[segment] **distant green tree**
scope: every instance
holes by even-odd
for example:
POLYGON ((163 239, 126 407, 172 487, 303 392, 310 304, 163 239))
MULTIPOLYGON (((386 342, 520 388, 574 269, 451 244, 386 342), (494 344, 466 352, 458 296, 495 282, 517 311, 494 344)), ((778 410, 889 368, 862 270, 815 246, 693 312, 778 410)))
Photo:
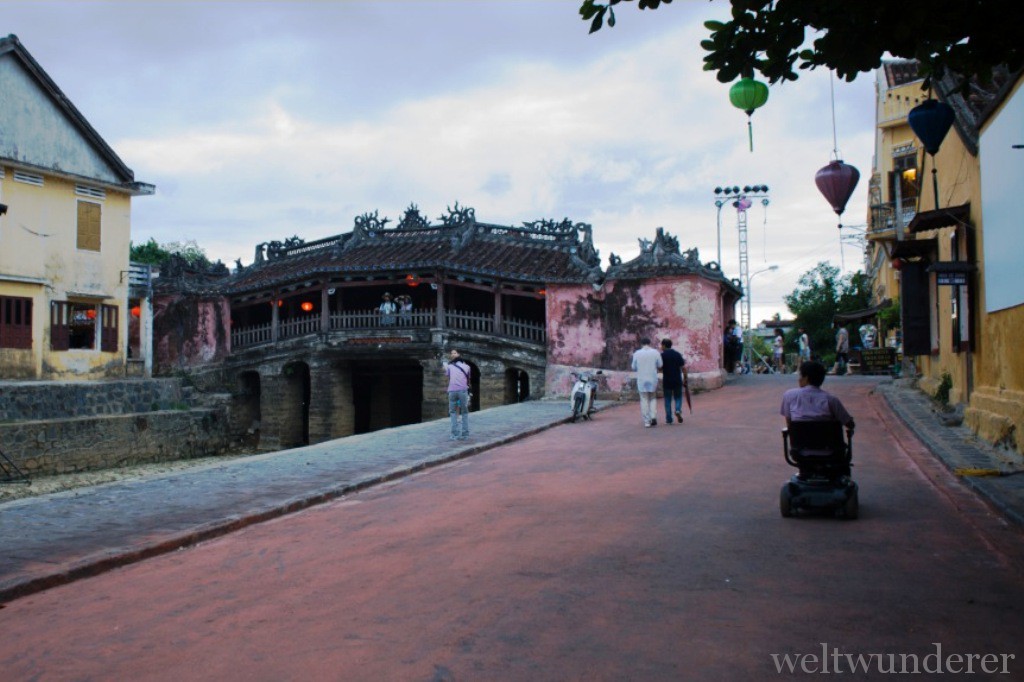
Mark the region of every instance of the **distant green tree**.
POLYGON ((797 288, 783 299, 797 322, 787 338, 788 348, 792 351, 801 327, 805 329, 810 339, 813 352, 828 362, 834 357, 835 340, 832 327, 834 316, 838 313, 851 312, 869 307, 871 298, 870 282, 865 274, 859 271, 842 277, 838 268, 826 262, 822 262, 799 278, 797 288))
POLYGON ((130 260, 134 262, 153 265, 162 265, 168 261, 173 254, 179 256, 192 266, 207 267, 211 265, 203 249, 193 239, 182 242, 170 242, 160 245, 154 238, 150 238, 147 242, 140 244, 131 243, 130 250, 130 260))

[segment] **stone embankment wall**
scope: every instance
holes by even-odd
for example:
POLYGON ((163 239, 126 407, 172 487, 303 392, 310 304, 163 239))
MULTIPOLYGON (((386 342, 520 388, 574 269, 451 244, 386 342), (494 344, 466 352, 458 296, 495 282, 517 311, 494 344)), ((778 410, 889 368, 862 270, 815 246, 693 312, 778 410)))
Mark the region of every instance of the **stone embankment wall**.
POLYGON ((47 475, 108 468, 126 465, 215 455, 224 452, 230 444, 227 401, 211 395, 200 401, 194 390, 183 386, 178 379, 137 380, 81 382, 11 382, 0 384, 0 450, 29 476, 47 475))

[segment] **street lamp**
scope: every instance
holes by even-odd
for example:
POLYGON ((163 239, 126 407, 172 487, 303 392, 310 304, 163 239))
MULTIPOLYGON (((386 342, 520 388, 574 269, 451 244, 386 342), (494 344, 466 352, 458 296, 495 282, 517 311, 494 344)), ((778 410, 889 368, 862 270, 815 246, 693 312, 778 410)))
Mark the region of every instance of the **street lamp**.
MULTIPOLYGON (((780 268, 776 263, 760 270, 756 271, 748 276, 745 282, 745 294, 743 304, 746 309, 746 316, 748 321, 752 319, 750 312, 752 295, 751 282, 757 275, 772 271, 776 271, 780 268)), ((752 333, 752 323, 750 321, 744 331, 745 337, 743 356, 743 364, 744 368, 749 367, 751 363, 751 357, 755 352, 752 347, 751 341, 752 333)), ((771 364, 766 362, 771 372, 774 373, 774 369, 771 364)), ((759 355, 758 357, 763 361, 766 360, 759 355)))

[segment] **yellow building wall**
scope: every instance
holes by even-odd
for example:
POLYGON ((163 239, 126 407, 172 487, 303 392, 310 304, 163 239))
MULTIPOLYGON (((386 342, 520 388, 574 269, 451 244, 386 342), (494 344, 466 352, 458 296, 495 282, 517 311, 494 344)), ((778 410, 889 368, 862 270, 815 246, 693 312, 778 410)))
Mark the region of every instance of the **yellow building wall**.
POLYGON ((15 181, 13 168, 6 166, 0 183, 0 201, 8 205, 8 213, 0 218, 0 295, 27 296, 33 299, 33 351, 5 351, 0 354, 0 378, 90 379, 123 374, 125 364, 124 331, 127 327, 128 269, 130 242, 130 196, 105 187, 105 199, 76 196, 76 184, 98 186, 45 174, 42 187, 15 181), (51 351, 49 328, 50 302, 68 300, 118 306, 119 339, 117 353, 96 350, 76 349, 65 351, 51 351), (99 252, 79 249, 77 245, 78 201, 89 201, 101 205, 101 246, 99 252))
MULTIPOLYGON (((973 389, 968 407, 965 411, 965 421, 974 431, 990 442, 1004 444, 1024 454, 1024 362, 1022 358, 1021 341, 1024 336, 1024 304, 986 314, 985 288, 979 286, 978 343, 974 361, 973 389)), ((984 282, 984 230, 980 228, 977 246, 979 257, 979 270, 976 281, 980 284, 984 282)), ((1012 98, 1024 96, 1024 79, 1018 79, 1016 86, 1004 100, 1004 104, 1012 98)), ((980 186, 976 199, 972 198, 972 218, 981 211, 980 186)), ((990 124, 999 114, 998 108, 988 120, 990 124)), ((944 169, 939 166, 940 179, 944 169)), ((945 191, 940 186, 940 197, 945 191)), ((980 214, 975 219, 981 224, 980 214)))

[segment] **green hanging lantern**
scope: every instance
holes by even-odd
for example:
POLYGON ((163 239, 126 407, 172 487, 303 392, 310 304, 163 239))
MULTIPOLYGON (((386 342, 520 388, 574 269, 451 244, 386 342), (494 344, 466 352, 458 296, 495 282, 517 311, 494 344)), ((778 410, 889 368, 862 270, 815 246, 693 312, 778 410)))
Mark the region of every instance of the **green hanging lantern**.
POLYGON ((768 85, 748 77, 739 80, 732 86, 729 92, 730 101, 736 107, 744 111, 748 116, 748 132, 750 151, 753 151, 752 132, 752 122, 750 118, 756 109, 762 106, 767 102, 769 92, 768 85))

